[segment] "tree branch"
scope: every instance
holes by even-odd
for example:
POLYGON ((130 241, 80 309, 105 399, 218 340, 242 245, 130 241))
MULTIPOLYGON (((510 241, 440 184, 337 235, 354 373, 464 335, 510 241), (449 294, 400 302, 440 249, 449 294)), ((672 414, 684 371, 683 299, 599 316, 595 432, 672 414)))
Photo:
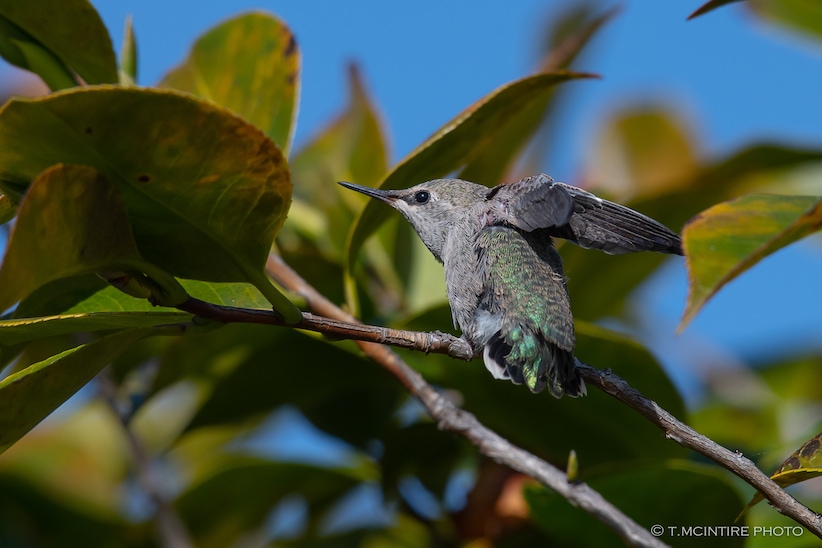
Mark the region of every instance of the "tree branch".
MULTIPOLYGON (((405 363, 395 352, 380 344, 358 340, 358 344, 366 355, 393 374, 409 392, 419 400, 441 429, 448 430, 463 436, 476 446, 481 453, 535 479, 609 526, 628 543, 635 546, 661 547, 665 545, 586 484, 569 481, 565 472, 511 443, 480 423, 473 414, 460 409, 433 389, 422 376, 405 363)), ((267 265, 268 271, 281 285, 305 298, 311 310, 326 317, 351 324, 358 324, 357 320, 320 294, 277 256, 271 255, 267 265)), ((438 333, 434 338, 438 340, 442 339, 442 344, 424 344, 410 347, 432 352, 450 353, 446 349, 457 349, 460 358, 468 359, 473 353, 465 341, 446 334, 438 333)), ((417 339, 417 336, 401 335, 397 340, 417 339)), ((362 326, 364 333, 371 333, 370 326, 362 326)))
POLYGON ((744 480, 765 496, 776 510, 800 523, 817 536, 822 538, 822 516, 803 505, 762 472, 754 463, 739 452, 733 452, 696 431, 676 418, 653 401, 643 395, 621 378, 607 370, 602 371, 577 360, 577 365, 585 381, 593 385, 634 409, 651 422, 665 432, 666 437, 685 447, 700 453, 744 480))
MULTIPOLYGON (((469 360, 473 358, 473 352, 469 344, 462 339, 437 331, 428 333, 400 330, 361 324, 346 314, 347 321, 303 312, 300 323, 290 325, 283 322, 279 316, 270 310, 247 309, 213 304, 194 298, 190 298, 176 308, 201 317, 226 323, 254 323, 292 327, 321 333, 331 338, 371 342, 412 349, 424 352, 445 354, 455 358, 469 360)), ((337 307, 329 302, 330 307, 337 307)))

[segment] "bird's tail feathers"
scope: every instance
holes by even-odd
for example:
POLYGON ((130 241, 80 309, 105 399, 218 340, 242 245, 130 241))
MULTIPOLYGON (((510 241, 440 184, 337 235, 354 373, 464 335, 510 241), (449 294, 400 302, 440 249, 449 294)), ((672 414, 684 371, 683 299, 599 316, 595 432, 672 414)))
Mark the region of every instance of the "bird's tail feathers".
POLYGON ((508 342, 501 331, 494 334, 485 346, 483 352, 483 362, 494 378, 511 380, 515 384, 526 384, 533 393, 539 393, 547 386, 549 393, 558 399, 565 394, 571 397, 587 395, 586 387, 576 367, 572 352, 563 349, 534 333, 524 336, 521 329, 508 335, 517 341, 518 351, 514 352, 512 344, 508 342))

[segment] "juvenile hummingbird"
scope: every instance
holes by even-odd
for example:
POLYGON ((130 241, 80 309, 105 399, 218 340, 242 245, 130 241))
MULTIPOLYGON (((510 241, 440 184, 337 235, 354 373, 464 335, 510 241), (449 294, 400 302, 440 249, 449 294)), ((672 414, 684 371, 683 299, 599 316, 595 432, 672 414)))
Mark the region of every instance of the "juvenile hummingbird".
POLYGON ((583 395, 587 391, 576 367, 573 352, 575 344, 574 324, 561 259, 553 244, 553 237, 566 239, 585 248, 596 248, 612 255, 645 250, 682 255, 681 237, 656 221, 627 207, 600 198, 579 188, 554 181, 547 175, 541 174, 491 188, 459 179, 436 179, 402 190, 380 190, 340 181, 342 186, 380 200, 394 207, 410 222, 425 245, 444 266, 448 298, 454 323, 477 354, 481 351, 485 366, 495 378, 527 385, 534 394, 546 388, 554 397, 583 395))

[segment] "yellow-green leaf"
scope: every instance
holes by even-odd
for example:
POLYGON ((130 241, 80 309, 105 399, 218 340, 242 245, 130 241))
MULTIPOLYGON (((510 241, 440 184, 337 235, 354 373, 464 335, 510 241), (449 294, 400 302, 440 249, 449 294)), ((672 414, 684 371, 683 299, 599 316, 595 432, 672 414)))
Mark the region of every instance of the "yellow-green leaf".
POLYGON ((698 215, 687 223, 683 231, 683 241, 689 273, 689 294, 687 304, 680 327, 684 327, 698 312, 708 299, 712 297, 721 287, 768 255, 822 227, 822 201, 819 197, 753 194, 716 205, 698 215))
POLYGON ((158 284, 156 301, 178 304, 187 298, 186 293, 174 279, 141 259, 131 232, 124 204, 116 187, 93 168, 76 165, 57 165, 48 169, 34 180, 21 205, 17 221, 12 232, 0 270, 0 310, 4 310, 42 286, 57 279, 95 272, 124 273, 137 277, 147 274, 158 284))
MULTIPOLYGON (((253 285, 242 283, 228 283, 206 282, 194 280, 179 280, 182 286, 191 297, 206 301, 214 304, 244 308, 261 309, 267 309, 271 307, 264 297, 253 285)), ((146 299, 136 299, 117 290, 112 287, 106 287, 65 310, 65 314, 105 312, 132 312, 136 313, 172 310, 152 306, 146 299)))
POLYGON ((154 312, 126 312, 122 313, 102 312, 67 314, 47 317, 0 320, 0 346, 7 346, 42 338, 78 332, 89 332, 149 327, 186 322, 191 318, 191 314, 180 312, 156 311, 154 312))
POLYGON ((32 100, 12 100, 0 110, 0 187, 13 201, 41 171, 58 162, 92 165, 117 185, 123 197, 138 248, 143 258, 175 276, 206 281, 253 283, 289 322, 299 321, 299 312, 272 284, 263 270, 275 235, 285 218, 291 197, 290 173, 278 147, 252 125, 211 103, 186 94, 165 90, 112 86, 99 86, 67 91, 32 100))
MULTIPOLYGON (((0 4, 0 16, 24 34, 22 40, 34 46, 40 47, 75 72, 88 84, 117 83, 118 77, 115 56, 109 34, 99 15, 88 0, 38 0, 34 2, 27 0, 3 0, 0 4)), ((20 55, 8 57, 6 52, 2 52, 3 56, 12 63, 37 72, 37 68, 20 63, 20 55)), ((5 25, 0 28, 0 34, 6 30, 5 25)))
POLYGON ((7 449, 87 383, 113 358, 130 344, 149 335, 162 333, 152 328, 143 328, 121 331, 84 345, 73 348, 34 364, 0 381, 0 454, 7 449))
MULTIPOLYGON (((805 443, 783 462, 777 470, 770 477, 782 488, 817 477, 822 476, 822 433, 819 433, 805 443)), ((737 520, 749 509, 765 498, 758 491, 740 514, 737 520)))
POLYGON ((815 0, 751 0, 750 5, 756 13, 764 19, 783 27, 793 30, 818 41, 822 39, 822 3, 815 0))
POLYGON ((136 39, 131 16, 127 16, 126 20, 123 40, 120 52, 120 83, 126 85, 131 84, 135 84, 137 80, 137 68, 138 56, 136 39))
MULTIPOLYGON (((822 39, 822 3, 815 0, 748 0, 747 4, 762 18, 776 24, 798 32, 812 38, 818 40, 822 39)), ((691 14, 688 19, 692 19, 728 4, 738 2, 743 0, 710 0, 691 14)))
POLYGON ((644 108, 623 110, 611 119, 600 133, 591 171, 587 176, 597 189, 607 191, 609 195, 623 202, 634 197, 665 194, 686 186, 697 171, 696 151, 688 131, 672 113, 660 108, 644 108))
POLYGON ((24 67, 40 76, 47 86, 52 90, 59 90, 74 87, 76 83, 72 74, 58 58, 40 44, 33 41, 12 39, 11 43, 17 48, 24 60, 24 67))
POLYGON ((366 197, 329 184, 341 180, 358 181, 365 185, 375 185, 384 177, 387 170, 388 158, 386 139, 378 114, 366 90, 356 65, 350 65, 349 70, 349 100, 347 108, 302 149, 297 152, 291 162, 295 197, 299 198, 305 214, 300 215, 296 211, 289 221, 303 232, 313 234, 320 245, 327 239, 337 256, 342 257, 346 236, 346 231, 356 210, 362 207, 366 197))
POLYGON ((294 126, 299 83, 300 55, 295 39, 288 27, 274 16, 263 13, 248 13, 230 20, 217 26, 198 39, 185 61, 165 76, 161 85, 196 94, 232 110, 262 130, 281 148, 286 156, 290 147, 294 126))

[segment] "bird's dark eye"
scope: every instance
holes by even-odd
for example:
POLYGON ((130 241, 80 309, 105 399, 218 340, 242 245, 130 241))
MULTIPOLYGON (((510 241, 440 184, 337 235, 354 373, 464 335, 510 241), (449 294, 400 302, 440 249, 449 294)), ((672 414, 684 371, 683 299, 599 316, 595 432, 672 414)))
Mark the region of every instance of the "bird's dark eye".
POLYGON ((419 204, 423 204, 429 201, 430 197, 429 192, 423 190, 419 190, 414 195, 414 200, 419 204))

